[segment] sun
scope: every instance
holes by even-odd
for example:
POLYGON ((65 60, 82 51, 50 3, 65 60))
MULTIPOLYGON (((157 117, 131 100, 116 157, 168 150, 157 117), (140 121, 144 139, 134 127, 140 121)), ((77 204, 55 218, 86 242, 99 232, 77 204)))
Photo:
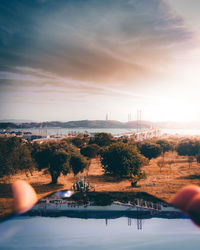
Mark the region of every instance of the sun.
POLYGON ((193 106, 189 101, 185 101, 184 97, 183 99, 174 99, 170 98, 167 100, 162 101, 157 104, 158 105, 156 109, 157 109, 157 113, 158 115, 157 120, 164 121, 165 121, 186 122, 194 120, 194 117, 196 117, 195 113, 199 111, 195 108, 193 106))

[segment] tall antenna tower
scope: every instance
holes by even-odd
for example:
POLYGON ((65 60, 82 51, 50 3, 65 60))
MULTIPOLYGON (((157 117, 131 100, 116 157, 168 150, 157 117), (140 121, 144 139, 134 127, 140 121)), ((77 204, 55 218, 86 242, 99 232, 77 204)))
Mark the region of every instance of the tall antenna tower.
POLYGON ((106 115, 106 121, 108 121, 108 112, 106 115))

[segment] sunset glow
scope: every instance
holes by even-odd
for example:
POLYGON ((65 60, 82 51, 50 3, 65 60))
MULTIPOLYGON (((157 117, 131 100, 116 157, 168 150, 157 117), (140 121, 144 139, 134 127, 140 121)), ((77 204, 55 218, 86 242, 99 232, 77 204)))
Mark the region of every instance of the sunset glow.
POLYGON ((183 0, 174 1, 170 0, 101 0, 73 1, 38 0, 34 2, 14 0, 16 1, 1 1, 0 7, 0 119, 26 119, 38 121, 55 120, 63 121, 89 119, 105 119, 107 112, 110 119, 115 120, 127 121, 128 114, 132 113, 132 119, 136 119, 137 109, 142 109, 143 119, 154 121, 193 121, 200 120, 200 100, 199 96, 200 86, 200 76, 199 72, 200 58, 200 20, 199 13, 200 3, 196 0, 189 1, 183 0))

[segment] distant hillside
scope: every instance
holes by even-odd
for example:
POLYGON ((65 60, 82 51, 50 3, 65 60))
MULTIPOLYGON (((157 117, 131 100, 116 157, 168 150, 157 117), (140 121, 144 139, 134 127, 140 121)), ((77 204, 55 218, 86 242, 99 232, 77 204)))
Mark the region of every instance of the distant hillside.
MULTIPOLYGON (((5 129, 12 128, 10 129, 19 128, 31 128, 48 127, 52 127, 71 128, 137 128, 137 121, 133 121, 125 123, 117 121, 93 120, 83 120, 79 121, 75 121, 63 122, 56 121, 35 123, 37 122, 21 123, 1 122, 0 125, 0 129, 5 129)), ((148 128, 155 125, 151 122, 146 121, 142 121, 141 124, 141 128, 148 128)))
POLYGON ((32 120, 25 120, 11 119, 2 119, 4 120, 0 120, 0 123, 26 123, 35 122, 32 120))
MULTIPOLYGON (((38 128, 43 127, 72 128, 131 128, 137 128, 138 125, 136 121, 125 122, 121 122, 113 120, 83 120, 79 121, 75 121, 61 122, 57 121, 45 122, 7 122, 3 121, 2 123, 0 120, 0 129, 6 129, 25 128, 38 128)), ((155 123, 148 121, 141 121, 141 128, 146 128, 155 127, 171 129, 200 129, 200 122, 159 122, 155 123)))

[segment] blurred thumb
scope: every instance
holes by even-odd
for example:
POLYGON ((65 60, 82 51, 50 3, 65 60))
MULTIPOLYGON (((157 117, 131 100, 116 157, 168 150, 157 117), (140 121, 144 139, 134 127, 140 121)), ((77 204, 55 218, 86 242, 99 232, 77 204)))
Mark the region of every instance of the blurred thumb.
POLYGON ((29 210, 37 201, 38 200, 37 197, 35 190, 33 189, 31 185, 30 186, 27 182, 20 180, 19 180, 14 183, 13 182, 12 188, 14 200, 14 208, 16 213, 20 214, 25 212, 29 210))

